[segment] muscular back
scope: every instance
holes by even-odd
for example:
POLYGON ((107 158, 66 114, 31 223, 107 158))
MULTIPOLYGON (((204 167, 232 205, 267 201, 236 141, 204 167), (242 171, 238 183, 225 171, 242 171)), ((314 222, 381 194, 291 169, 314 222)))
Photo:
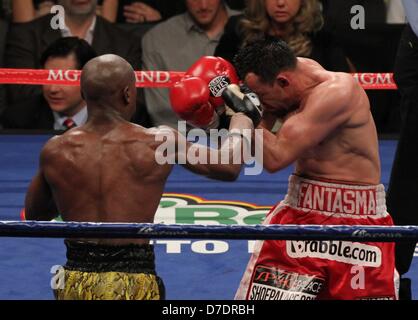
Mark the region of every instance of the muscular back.
POLYGON ((152 222, 161 197, 166 180, 171 170, 171 166, 158 165, 155 161, 154 153, 156 146, 154 136, 141 127, 128 123, 123 123, 110 130, 90 130, 87 125, 70 131, 62 136, 54 138, 46 145, 42 154, 41 165, 46 179, 51 188, 58 209, 64 220, 69 221, 130 222, 152 222))

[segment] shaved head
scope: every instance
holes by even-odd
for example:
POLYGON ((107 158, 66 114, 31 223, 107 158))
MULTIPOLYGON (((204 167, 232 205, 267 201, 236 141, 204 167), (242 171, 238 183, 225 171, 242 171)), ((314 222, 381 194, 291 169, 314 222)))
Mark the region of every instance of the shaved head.
POLYGON ((80 83, 82 95, 86 102, 88 107, 93 108, 99 106, 103 107, 106 106, 121 112, 124 105, 135 103, 136 99, 135 79, 135 74, 131 65, 124 59, 116 55, 111 54, 107 54, 95 58, 91 60, 83 67, 81 77, 80 83))
POLYGON ((126 60, 116 55, 109 54, 100 56, 89 61, 83 68, 81 78, 81 90, 85 99, 87 100, 97 100, 114 94, 135 82, 135 75, 132 67, 126 60))

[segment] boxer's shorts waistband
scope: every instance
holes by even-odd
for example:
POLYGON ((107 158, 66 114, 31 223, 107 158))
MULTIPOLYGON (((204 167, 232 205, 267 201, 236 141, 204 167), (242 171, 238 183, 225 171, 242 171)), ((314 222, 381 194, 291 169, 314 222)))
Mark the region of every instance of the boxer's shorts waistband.
POLYGON ((81 241, 65 240, 65 244, 67 248, 67 261, 65 268, 69 270, 73 270, 85 272, 118 272, 141 273, 146 273, 155 274, 155 259, 153 246, 148 244, 109 245, 97 244, 89 242, 81 241))
POLYGON ((343 184, 310 179, 294 175, 289 176, 288 192, 283 203, 284 204, 304 211, 308 210, 312 210, 328 214, 365 218, 369 217, 376 218, 387 216, 385 200, 385 190, 383 184, 375 185, 357 185, 343 184))

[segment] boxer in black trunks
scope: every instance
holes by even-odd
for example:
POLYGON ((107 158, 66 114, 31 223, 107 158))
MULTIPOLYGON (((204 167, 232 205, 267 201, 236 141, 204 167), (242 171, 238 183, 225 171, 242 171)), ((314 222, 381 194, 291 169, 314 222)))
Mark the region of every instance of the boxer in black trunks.
MULTIPOLYGON (((129 122, 135 110, 136 95, 134 70, 126 61, 116 55, 104 55, 91 60, 84 66, 81 77, 81 90, 88 109, 88 120, 85 125, 69 130, 63 135, 50 139, 41 152, 39 170, 30 185, 25 201, 26 219, 31 220, 50 220, 60 213, 64 221, 111 222, 127 222, 152 223, 163 192, 166 180, 172 170, 172 164, 157 164, 156 151, 163 141, 156 140, 156 135, 169 128, 155 128, 147 129, 129 122)), ((67 263, 65 267, 65 287, 54 291, 57 299, 164 299, 164 291, 162 282, 155 272, 153 247, 145 239, 83 239, 67 240, 67 263)), ((228 164, 185 164, 186 168, 209 177, 224 180, 234 180, 239 174, 242 164, 234 164, 228 164)), ((241 112, 232 116, 230 129, 253 129, 253 122, 241 112)), ((238 135, 231 135, 222 146, 228 144, 231 157, 237 148, 241 148, 242 140, 238 135)), ((199 153, 199 148, 208 149, 187 143, 185 152, 194 147, 199 153)), ((177 134, 176 139, 183 139, 177 134)))

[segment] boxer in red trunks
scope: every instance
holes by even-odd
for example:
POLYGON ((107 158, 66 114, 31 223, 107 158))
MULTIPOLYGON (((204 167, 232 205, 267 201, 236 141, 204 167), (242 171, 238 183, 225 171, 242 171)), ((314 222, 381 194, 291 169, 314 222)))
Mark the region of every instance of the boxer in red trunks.
MULTIPOLYGON (((263 167, 270 172, 276 172, 295 162, 295 170, 289 181, 287 197, 270 211, 263 223, 268 224, 387 225, 392 225, 392 219, 386 210, 384 186, 380 184, 380 167, 377 135, 367 95, 350 74, 328 72, 313 60, 295 57, 287 45, 279 40, 260 40, 247 45, 239 51, 234 61, 239 75, 250 89, 258 95, 263 106, 263 120, 260 126, 263 130, 263 167), (274 134, 273 127, 280 127, 274 134)), ((237 292, 235 299, 271 300, 306 299, 397 299, 397 273, 394 262, 394 243, 363 243, 343 241, 268 241, 257 242, 237 292)))

